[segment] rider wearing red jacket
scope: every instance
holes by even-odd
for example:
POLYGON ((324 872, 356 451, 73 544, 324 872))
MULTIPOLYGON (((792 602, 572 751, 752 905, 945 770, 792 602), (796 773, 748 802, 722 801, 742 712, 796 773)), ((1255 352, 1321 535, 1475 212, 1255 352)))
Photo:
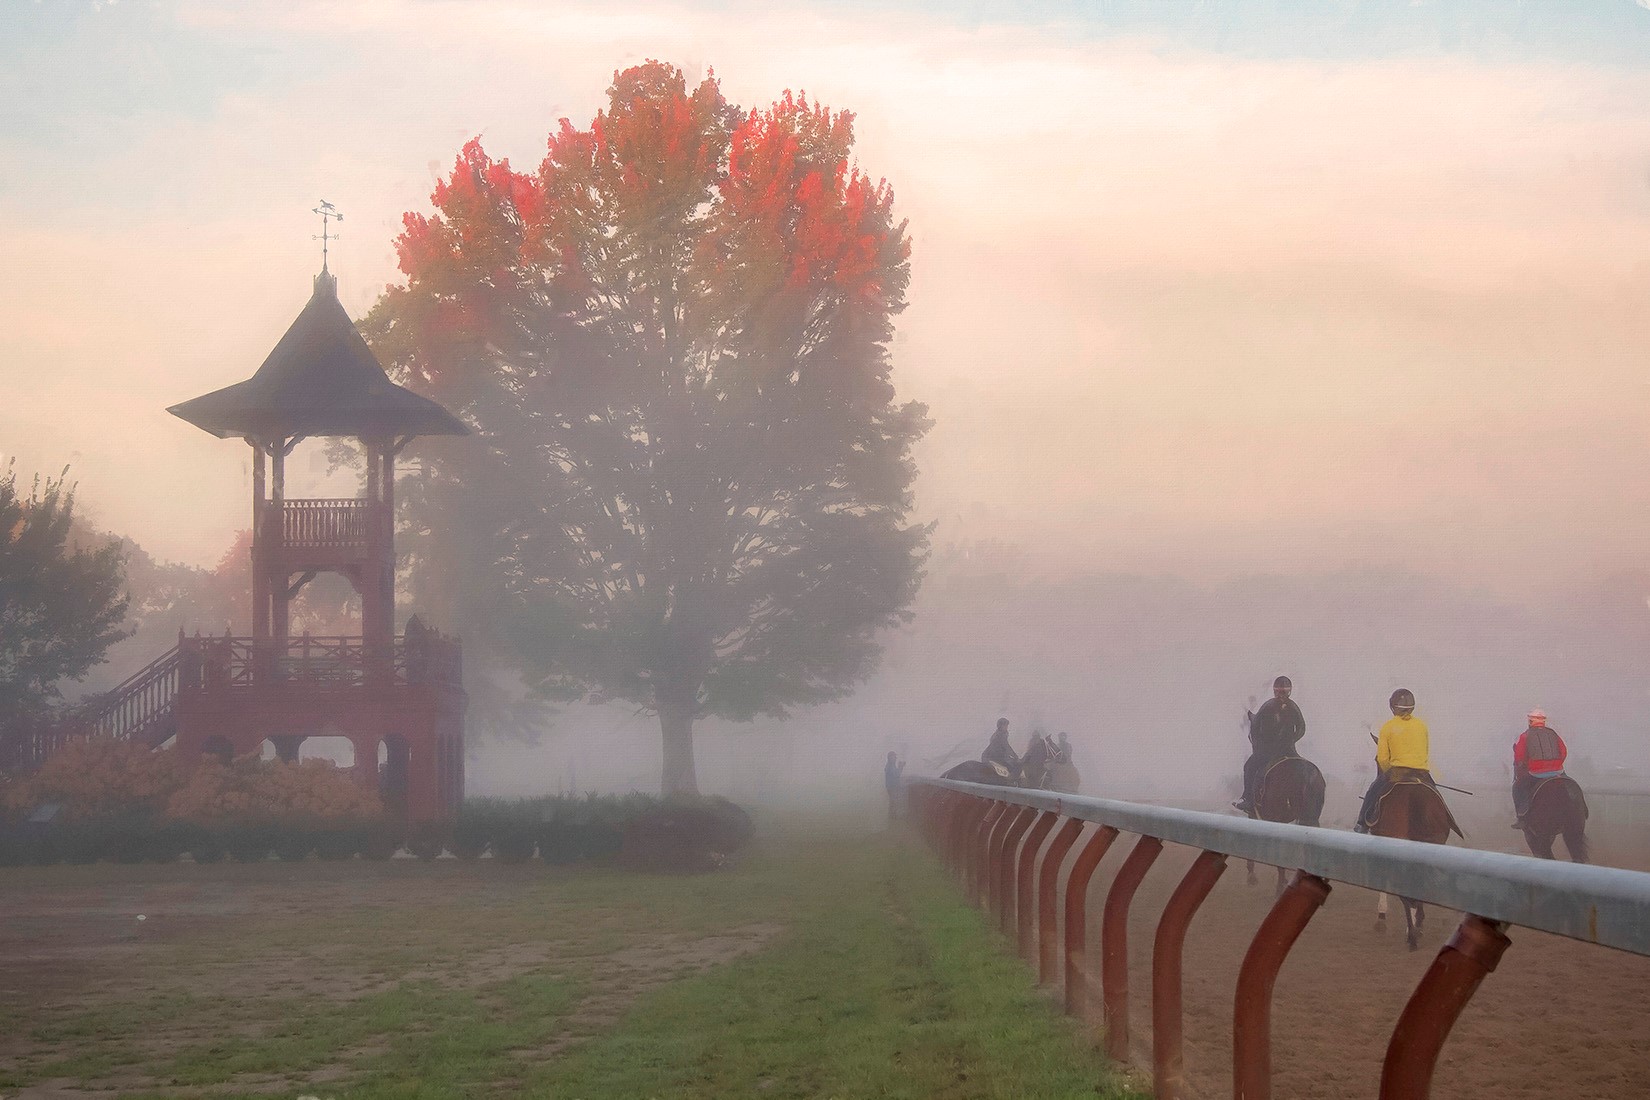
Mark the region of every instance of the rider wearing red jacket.
POLYGON ((1541 709, 1534 709, 1527 714, 1528 727, 1517 739, 1513 748, 1514 772, 1513 797, 1517 819, 1514 828, 1523 828, 1523 818, 1529 810, 1529 800, 1540 780, 1564 774, 1567 747, 1557 732, 1547 726, 1547 717, 1541 709))

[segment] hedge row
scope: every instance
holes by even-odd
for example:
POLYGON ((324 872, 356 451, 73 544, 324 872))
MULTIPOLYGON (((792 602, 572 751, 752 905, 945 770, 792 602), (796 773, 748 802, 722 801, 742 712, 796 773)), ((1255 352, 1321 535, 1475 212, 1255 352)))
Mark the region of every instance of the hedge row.
POLYGON ((388 859, 403 845, 420 858, 435 858, 445 848, 461 859, 476 859, 489 851, 502 862, 522 863, 536 856, 553 865, 620 856, 627 840, 683 831, 685 821, 696 839, 723 852, 735 850, 751 838, 750 818, 735 804, 719 798, 665 801, 648 795, 592 796, 508 800, 487 798, 468 799, 450 827, 416 826, 410 831, 386 821, 331 821, 308 819, 201 824, 136 813, 34 828, 0 821, 0 866, 25 864, 173 861, 188 853, 198 862, 265 861, 272 854, 282 859, 388 859))

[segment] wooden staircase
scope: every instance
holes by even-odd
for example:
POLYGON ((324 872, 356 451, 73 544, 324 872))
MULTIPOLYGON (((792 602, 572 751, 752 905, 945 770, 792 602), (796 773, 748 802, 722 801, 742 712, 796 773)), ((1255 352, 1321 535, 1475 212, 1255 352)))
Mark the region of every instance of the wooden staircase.
POLYGON ((90 737, 106 737, 137 742, 151 748, 160 746, 176 732, 175 703, 178 690, 182 648, 179 644, 113 689, 86 701, 55 719, 30 723, 0 731, 0 775, 18 775, 33 771, 50 755, 69 741, 90 737))

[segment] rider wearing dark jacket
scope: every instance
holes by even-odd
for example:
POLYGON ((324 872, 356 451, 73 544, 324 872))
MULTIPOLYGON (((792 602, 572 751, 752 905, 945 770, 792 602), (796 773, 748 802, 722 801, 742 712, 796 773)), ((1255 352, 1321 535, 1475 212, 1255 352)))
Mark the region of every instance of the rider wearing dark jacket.
POLYGON ((986 749, 981 755, 981 760, 988 763, 997 763, 1007 769, 1011 778, 1018 778, 1021 770, 1021 759, 1009 743, 1008 735, 1009 725, 1008 719, 1002 717, 999 721, 986 749))
POLYGON ((1274 697, 1263 704, 1252 716, 1249 725, 1249 735, 1252 751, 1244 766, 1244 791, 1241 799, 1233 803, 1233 807, 1245 813, 1252 813, 1260 779, 1271 765, 1281 759, 1295 755, 1295 745, 1305 733, 1304 715, 1298 705, 1290 698, 1292 683, 1287 676, 1279 676, 1273 683, 1274 697))

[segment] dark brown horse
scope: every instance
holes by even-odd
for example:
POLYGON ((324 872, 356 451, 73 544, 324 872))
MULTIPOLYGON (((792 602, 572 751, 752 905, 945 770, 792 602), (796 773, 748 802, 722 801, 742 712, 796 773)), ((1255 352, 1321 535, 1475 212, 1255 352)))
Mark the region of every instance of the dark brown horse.
MULTIPOLYGON (((1274 762, 1261 777, 1254 810, 1248 815, 1253 819, 1318 827, 1325 798, 1325 782, 1321 772, 1312 762, 1297 756, 1288 756, 1274 762)), ((1247 881, 1251 886, 1258 882, 1253 861, 1247 861, 1247 881)), ((1277 867, 1277 890, 1280 895, 1286 886, 1284 868, 1277 867)))
POLYGON ((1018 785, 1007 769, 998 764, 979 760, 968 760, 956 765, 941 774, 941 778, 984 784, 1008 786, 1018 785))
MULTIPOLYGON (((1464 838, 1441 794, 1429 784, 1415 779, 1397 782, 1381 799, 1376 820, 1371 829, 1373 835, 1413 840, 1424 843, 1444 844, 1452 831, 1464 838)), ((1424 904, 1413 899, 1400 898, 1406 917, 1407 945, 1412 951, 1417 949, 1425 915, 1424 904)), ((1383 893, 1378 913, 1379 927, 1385 929, 1385 897, 1383 893)))
POLYGON ((1532 854, 1544 859, 1554 859, 1554 839, 1561 834, 1572 862, 1589 863, 1589 845, 1584 831, 1589 812, 1581 786, 1568 776, 1561 775, 1541 780, 1530 800, 1530 807, 1523 819, 1523 831, 1532 854))

